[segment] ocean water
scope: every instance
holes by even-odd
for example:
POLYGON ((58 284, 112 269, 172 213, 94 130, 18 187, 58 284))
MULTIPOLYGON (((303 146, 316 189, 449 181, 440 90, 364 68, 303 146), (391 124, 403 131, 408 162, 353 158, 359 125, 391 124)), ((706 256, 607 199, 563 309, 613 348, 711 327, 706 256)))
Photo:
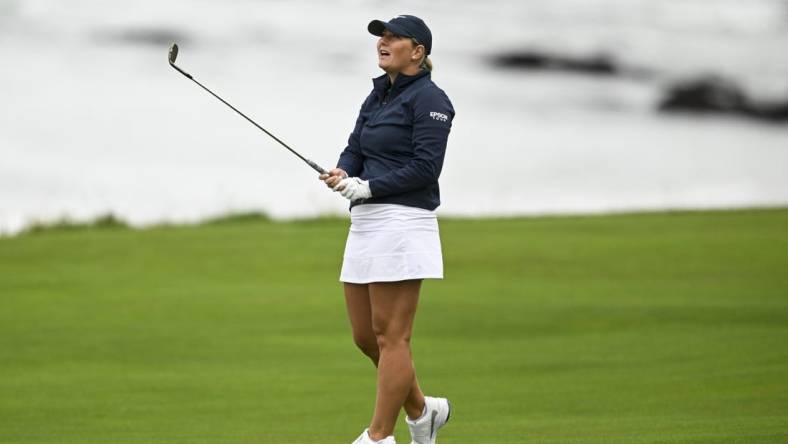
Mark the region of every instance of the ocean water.
POLYGON ((433 31, 434 81, 448 93, 457 111, 441 178, 443 215, 514 215, 599 212, 676 208, 721 208, 788 204, 788 127, 726 116, 665 115, 653 111, 667 84, 701 74, 717 74, 737 81, 753 98, 788 100, 788 2, 776 0, 604 0, 592 2, 578 0, 385 2, 375 1, 151 1, 124 2, 31 0, 0 0, 0 233, 15 233, 32 222, 69 218, 82 221, 110 212, 138 226, 162 222, 190 222, 231 211, 263 211, 278 219, 346 213, 347 202, 321 185, 314 172, 269 138, 167 65, 167 50, 172 40, 180 44, 179 66, 318 164, 331 168, 344 146, 360 105, 380 71, 376 66, 375 39, 365 31, 367 21, 411 12, 425 18, 433 31), (622 65, 649 71, 646 77, 604 77, 555 72, 527 72, 496 69, 488 61, 493 54, 522 49, 537 49, 569 55, 608 54, 622 65))

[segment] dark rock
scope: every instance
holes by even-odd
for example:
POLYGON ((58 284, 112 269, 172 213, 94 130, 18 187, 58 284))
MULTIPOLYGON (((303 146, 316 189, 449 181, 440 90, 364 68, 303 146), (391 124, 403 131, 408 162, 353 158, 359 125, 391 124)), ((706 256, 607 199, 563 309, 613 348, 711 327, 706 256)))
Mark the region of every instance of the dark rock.
POLYGON ((764 104, 751 110, 752 116, 767 120, 778 122, 788 122, 788 100, 782 103, 764 104))
POLYGON ((743 89, 730 80, 715 76, 707 76, 676 83, 668 88, 664 97, 658 105, 658 109, 663 112, 721 113, 742 115, 753 118, 774 121, 788 121, 788 101, 780 102, 757 102, 749 98, 743 89))
POLYGON ((101 42, 112 42, 125 44, 157 46, 158 47, 168 45, 174 42, 184 43, 188 40, 186 36, 180 32, 169 29, 155 28, 132 28, 118 31, 104 32, 97 33, 96 39, 101 42))
POLYGON ((497 67, 511 69, 563 71, 589 74, 610 76, 619 74, 621 70, 609 56, 603 55, 595 55, 584 57, 574 57, 532 50, 503 53, 491 57, 492 64, 497 67))
POLYGON ((744 92, 734 83, 718 77, 706 77, 672 85, 668 90, 666 96, 659 105, 659 109, 663 111, 680 110, 702 112, 741 112, 746 108, 747 102, 744 92))

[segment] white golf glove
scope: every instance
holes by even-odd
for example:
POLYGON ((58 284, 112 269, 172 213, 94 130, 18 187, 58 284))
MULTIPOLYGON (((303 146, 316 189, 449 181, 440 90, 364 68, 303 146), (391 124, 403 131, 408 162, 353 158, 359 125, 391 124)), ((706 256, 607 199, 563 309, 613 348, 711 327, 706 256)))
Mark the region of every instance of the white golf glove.
POLYGON ((342 196, 352 201, 371 198, 371 191, 368 182, 357 177, 350 177, 341 180, 333 189, 334 191, 338 191, 342 196))

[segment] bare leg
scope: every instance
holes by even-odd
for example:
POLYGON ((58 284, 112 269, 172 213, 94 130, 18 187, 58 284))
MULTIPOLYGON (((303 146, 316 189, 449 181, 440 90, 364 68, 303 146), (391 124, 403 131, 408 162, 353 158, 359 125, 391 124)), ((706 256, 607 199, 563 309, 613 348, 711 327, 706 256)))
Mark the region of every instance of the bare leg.
POLYGON ((368 284, 373 328, 380 352, 378 368, 377 396, 374 416, 369 428, 369 434, 372 439, 381 439, 392 434, 396 423, 400 408, 402 408, 415 381, 415 374, 410 347, 411 331, 417 307, 421 280, 406 281, 368 284))
MULTIPOLYGON (((380 353, 376 337, 372 327, 372 318, 368 284, 359 284, 345 283, 344 287, 347 309, 352 329, 354 342, 364 354, 370 358, 377 368, 379 360, 380 353)), ((407 398, 403 406, 406 413, 412 419, 418 418, 422 413, 424 406, 424 395, 419 386, 417 378, 414 376, 407 398)))

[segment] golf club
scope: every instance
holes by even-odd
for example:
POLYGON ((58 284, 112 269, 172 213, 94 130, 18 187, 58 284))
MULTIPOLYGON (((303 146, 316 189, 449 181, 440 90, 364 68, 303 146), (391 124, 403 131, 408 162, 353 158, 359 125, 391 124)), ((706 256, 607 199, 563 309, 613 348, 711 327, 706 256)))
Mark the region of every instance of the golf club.
POLYGON ((193 76, 174 64, 178 54, 178 45, 174 42, 169 51, 168 58, 170 66, 198 85, 216 98, 239 114, 266 134, 272 138, 299 158, 320 174, 327 174, 327 171, 312 161, 304 157, 290 147, 281 140, 268 131, 216 94, 196 80, 193 76))

